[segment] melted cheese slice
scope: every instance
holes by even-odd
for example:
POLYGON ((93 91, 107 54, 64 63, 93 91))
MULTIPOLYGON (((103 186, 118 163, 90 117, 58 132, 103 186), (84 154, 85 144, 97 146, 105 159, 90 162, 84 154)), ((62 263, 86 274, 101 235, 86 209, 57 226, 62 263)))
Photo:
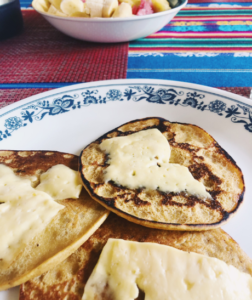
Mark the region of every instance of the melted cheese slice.
POLYGON ((58 212, 65 207, 55 202, 50 196, 43 192, 30 190, 23 193, 21 190, 18 194, 18 200, 14 200, 0 205, 0 226, 1 230, 0 237, 0 258, 7 262, 11 261, 15 254, 24 243, 26 243, 32 239, 44 229, 58 212))
POLYGON ((79 196, 82 188, 82 184, 78 172, 71 169, 64 165, 60 164, 54 166, 40 176, 40 184, 35 188, 38 190, 43 191, 47 193, 55 200, 61 200, 71 198, 77 199, 79 196))
POLYGON ((204 185, 193 177, 188 168, 182 165, 169 163, 170 155, 171 151, 170 146, 167 140, 158 129, 151 129, 142 131, 123 137, 117 137, 105 140, 100 145, 101 150, 105 151, 109 156, 109 166, 105 169, 104 178, 106 182, 111 180, 120 185, 133 189, 144 188, 153 190, 157 189, 164 192, 172 192, 176 193, 184 191, 190 194, 204 199, 209 198, 211 199, 211 195, 207 192, 204 185))
POLYGON ((15 175, 12 169, 2 164, 0 164, 0 202, 9 202, 15 200, 17 200, 17 187, 20 192, 25 193, 23 192, 27 191, 31 190, 31 180, 29 179, 23 178, 15 175))
POLYGON ((102 294, 108 296, 108 299, 119 300, 133 300, 137 298, 139 293, 138 286, 145 294, 145 299, 152 300, 162 299, 163 300, 235 300, 252 300, 252 277, 246 274, 218 259, 205 256, 194 253, 189 253, 167 246, 151 243, 142 243, 113 239, 109 239, 102 252, 98 262, 85 287, 84 294, 82 300, 95 300, 103 299, 102 294))
POLYGON ((31 185, 31 181, 15 175, 12 169, 0 163, 0 202, 6 202, 0 205, 0 259, 7 263, 10 262, 15 254, 23 244, 31 240, 44 229, 64 206, 57 203, 52 197, 56 199, 78 198, 81 190, 81 186, 77 172, 72 170, 66 166, 60 165, 53 167, 41 176, 41 183, 35 190, 31 185))

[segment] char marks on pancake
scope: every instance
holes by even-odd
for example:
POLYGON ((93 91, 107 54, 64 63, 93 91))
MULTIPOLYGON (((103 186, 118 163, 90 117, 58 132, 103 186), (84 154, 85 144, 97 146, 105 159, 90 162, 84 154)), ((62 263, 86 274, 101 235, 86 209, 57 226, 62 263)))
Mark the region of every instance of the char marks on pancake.
POLYGON ((242 173, 236 163, 231 157, 206 131, 195 125, 171 122, 160 118, 148 118, 129 122, 105 134, 87 146, 82 152, 80 158, 80 172, 82 176, 83 183, 91 197, 110 210, 131 221, 148 227, 173 230, 204 230, 220 226, 229 220, 238 209, 243 201, 245 187, 242 173), (103 172, 108 166, 108 156, 99 148, 99 144, 105 139, 122 136, 126 136, 141 130, 146 130, 153 128, 159 129, 169 142, 171 149, 170 163, 178 164, 188 167, 194 178, 202 182, 213 199, 202 200, 193 195, 189 195, 184 192, 176 193, 164 193, 158 190, 132 189, 118 185, 111 181, 106 183, 103 178, 103 172))

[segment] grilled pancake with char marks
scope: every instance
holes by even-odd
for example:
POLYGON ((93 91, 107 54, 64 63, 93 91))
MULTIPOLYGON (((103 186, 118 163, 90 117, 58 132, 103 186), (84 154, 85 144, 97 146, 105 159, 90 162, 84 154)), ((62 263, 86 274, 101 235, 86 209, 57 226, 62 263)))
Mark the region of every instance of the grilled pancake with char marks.
POLYGON ((84 185, 91 197, 110 210, 124 218, 147 227, 171 230, 205 230, 221 226, 231 218, 242 204, 245 188, 242 172, 230 156, 206 131, 195 125, 170 122, 164 119, 156 118, 147 118, 129 122, 105 134, 87 146, 82 152, 80 158, 80 171, 84 185), (184 192, 176 193, 165 193, 157 190, 133 189, 117 185, 113 181, 105 182, 103 173, 108 166, 107 161, 108 157, 99 147, 100 143, 106 139, 129 135, 133 133, 152 128, 158 128, 169 142, 171 149, 170 163, 178 164, 188 167, 193 177, 203 183, 207 191, 211 194, 212 199, 203 200, 193 195, 189 195, 184 192))
MULTIPOLYGON (((22 283, 49 270, 62 261, 77 249, 83 242, 87 240, 90 236, 104 221, 108 215, 108 211, 92 199, 91 199, 86 191, 83 189, 78 199, 68 199, 55 201, 65 206, 51 221, 41 233, 19 249, 10 264, 6 265, 0 260, 0 290, 4 290, 22 283)), ((0 151, 0 162, 12 168, 16 175, 24 177, 36 176, 38 181, 32 181, 35 186, 39 184, 39 175, 46 171, 53 166, 58 164, 62 164, 74 170, 78 170, 78 157, 74 155, 65 153, 49 151, 0 151)))
MULTIPOLYGON (((217 229, 199 232, 195 231, 172 231, 151 229, 130 222, 111 213, 107 219, 95 233, 74 253, 53 269, 23 284, 20 289, 20 296, 19 300, 39 300, 43 299, 50 300, 63 300, 67 299, 76 300, 81 300, 84 290, 85 285, 99 258, 100 254, 108 239, 113 238, 142 242, 152 242, 170 246, 184 251, 193 252, 220 259, 230 265, 232 265, 241 271, 252 275, 252 261, 242 250, 236 242, 226 233, 221 229, 217 229)), ((106 288, 104 292, 103 300, 113 300, 106 297, 106 288)), ((137 300, 144 300, 144 296, 141 292, 137 300)))

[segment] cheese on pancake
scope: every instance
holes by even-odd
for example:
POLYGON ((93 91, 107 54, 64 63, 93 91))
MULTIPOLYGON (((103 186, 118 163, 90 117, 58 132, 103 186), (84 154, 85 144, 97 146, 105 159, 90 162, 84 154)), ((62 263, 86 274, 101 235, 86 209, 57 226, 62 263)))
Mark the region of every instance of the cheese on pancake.
POLYGON ((32 239, 44 229, 64 206, 53 200, 61 200, 69 198, 78 198, 82 187, 79 177, 78 172, 71 169, 61 164, 54 166, 40 176, 41 183, 34 189, 31 185, 31 181, 14 174, 12 169, 0 163, 0 201, 5 203, 0 206, 0 259, 5 263, 10 263, 14 256, 25 243, 32 239))
POLYGON ((61 200, 69 198, 78 198, 80 194, 82 187, 82 183, 79 176, 78 172, 71 169, 66 166, 60 164, 54 166, 40 176, 40 184, 35 188, 38 190, 43 191, 47 193, 55 200, 61 200))
POLYGON ((98 228, 108 215, 107 211, 91 199, 86 192, 82 191, 79 197, 80 189, 80 183, 77 179, 78 157, 71 154, 48 151, 0 151, 0 180, 0 224, 1 228, 0 235, 0 291, 20 284, 52 268, 72 253, 98 228), (44 191, 37 190, 36 186, 40 181, 41 174, 45 173, 55 179, 44 185, 44 191), (67 171, 67 184, 57 178, 67 171), (54 194, 58 200, 54 200, 48 193, 54 194), (56 168, 49 169, 56 165, 56 168), (61 190, 65 190, 63 195, 61 190), (64 195, 68 197, 62 199, 64 195))
MULTIPOLYGON (((196 125, 171 122, 161 118, 147 118, 129 122, 114 129, 95 140, 84 148, 80 156, 80 171, 83 184, 92 198, 102 205, 120 216, 138 224, 152 228, 171 230, 204 230, 218 227, 229 221, 234 214, 239 210, 244 199, 245 186, 242 172, 233 159, 206 131, 196 125), (161 162, 164 155, 162 150, 158 168, 155 164, 157 160, 153 155, 154 151, 160 144, 155 138, 148 145, 144 151, 148 155, 144 162, 150 164, 154 161, 156 176, 160 176, 160 171, 162 164, 166 164, 169 156, 169 165, 178 165, 192 175, 192 182, 199 182, 211 197, 201 197, 194 192, 188 194, 187 187, 183 186, 184 182, 180 182, 180 191, 169 191, 161 190, 158 182, 153 185, 156 179, 151 176, 147 176, 147 166, 142 174, 140 164, 137 170, 131 166, 130 160, 137 161, 143 159, 138 151, 133 151, 131 157, 126 156, 127 163, 123 164, 122 159, 118 159, 116 167, 122 172, 117 172, 115 177, 108 175, 107 171, 111 168, 109 155, 101 149, 101 145, 105 145, 115 138, 125 141, 133 137, 137 133, 145 133, 152 129, 159 130, 166 139, 166 147, 169 141, 170 148, 165 156, 165 163, 161 162), (136 184, 135 178, 139 175, 143 176, 140 184, 136 184), (123 183, 119 184, 118 177, 128 178, 123 183), (152 187, 157 189, 146 189, 145 179, 152 187), (129 174, 124 174, 124 166, 129 174), (133 154, 138 157, 132 159, 133 154), (154 181, 147 181, 148 177, 154 181)), ((144 150, 136 142, 132 143, 140 151, 144 150)), ((124 148, 128 149, 132 146, 130 144, 124 148)), ((115 147, 111 143, 111 151, 115 147)), ((117 157, 123 157, 116 152, 117 157)), ((164 171, 163 175, 167 175, 164 171)))
POLYGON ((170 156, 171 152, 169 143, 159 130, 154 128, 154 129, 145 130, 122 137, 116 137, 105 140, 100 144, 100 148, 108 154, 109 158, 108 162, 109 166, 105 169, 104 176, 105 182, 112 181, 119 185, 125 186, 131 189, 147 188, 147 189, 178 193, 183 191, 190 194, 204 199, 209 197, 211 200, 211 195, 207 192, 203 184, 194 178, 187 167, 177 164, 169 163, 170 156))
POLYGON ((178 300, 195 300, 199 299, 210 300, 238 300, 236 299, 248 300, 252 300, 252 277, 246 274, 218 259, 209 257, 202 255, 183 251, 167 246, 161 245, 154 243, 143 243, 128 241, 117 239, 109 239, 102 251, 100 258, 86 285, 82 299, 87 300, 103 299, 102 295, 106 286, 106 295, 111 297, 114 300, 133 300, 137 298, 139 294, 139 289, 145 293, 145 299, 152 300, 161 299, 178 300))
POLYGON ((19 176, 16 176, 11 168, 3 164, 0 164, 0 202, 8 202, 12 201, 17 200, 17 199, 21 193, 25 193, 26 191, 35 192, 31 185, 31 180, 27 178, 23 178, 19 176))
MULTIPOLYGON (((219 228, 213 230, 203 231, 172 231, 147 228, 130 222, 111 213, 107 219, 87 241, 65 260, 41 276, 34 278, 23 284, 20 288, 20 296, 19 300, 39 300, 43 299, 50 300, 64 300, 68 299, 81 300, 86 284, 98 261, 102 250, 106 244, 109 238, 140 242, 155 243, 168 246, 191 253, 193 252, 210 257, 216 258, 236 268, 240 271, 252 276, 252 261, 244 252, 238 244, 225 232, 219 228)), ((102 300, 111 300, 111 297, 106 297, 106 286, 105 286, 102 300)), ((144 293, 140 291, 137 300, 144 300, 144 293)), ((242 296, 235 299, 243 300, 242 296)), ((206 299, 202 296, 200 300, 206 299)), ((158 297, 155 299, 164 299, 158 297)))
POLYGON ((40 192, 27 192, 16 201, 7 202, 0 205, 0 226, 1 230, 0 235, 0 260, 5 264, 11 262, 14 256, 24 245, 26 243, 33 239, 36 235, 43 231, 59 211, 65 207, 57 203, 47 194, 40 192))
POLYGON ((13 259, 13 255, 17 252, 22 245, 27 242, 44 229, 58 212, 60 210, 64 208, 64 206, 59 204, 53 200, 51 196, 44 192, 35 190, 31 185, 31 180, 21 178, 15 175, 12 169, 0 163, 0 201, 6 202, 0 205, 0 258, 4 263, 9 262, 13 259))

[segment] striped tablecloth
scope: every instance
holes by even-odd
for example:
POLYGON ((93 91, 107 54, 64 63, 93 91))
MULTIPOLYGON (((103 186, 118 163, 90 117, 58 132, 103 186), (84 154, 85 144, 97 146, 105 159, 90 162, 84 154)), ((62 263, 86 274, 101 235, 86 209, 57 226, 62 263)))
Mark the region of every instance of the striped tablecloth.
POLYGON ((129 54, 127 76, 129 78, 155 78, 194 82, 214 87, 222 86, 225 87, 252 87, 252 3, 244 2, 246 3, 212 3, 190 4, 184 9, 168 24, 160 31, 143 39, 140 39, 129 44, 129 54))
POLYGON ((0 107, 46 90, 79 82, 86 82, 98 80, 124 78, 146 78, 165 79, 191 82, 224 89, 250 98, 252 83, 252 1, 244 0, 238 1, 228 0, 190 0, 187 6, 168 24, 160 31, 145 38, 128 43, 112 44, 98 44, 75 40, 61 33, 55 29, 30 7, 30 0, 21 0, 21 4, 25 27, 24 32, 20 35, 0 43, 0 107))

